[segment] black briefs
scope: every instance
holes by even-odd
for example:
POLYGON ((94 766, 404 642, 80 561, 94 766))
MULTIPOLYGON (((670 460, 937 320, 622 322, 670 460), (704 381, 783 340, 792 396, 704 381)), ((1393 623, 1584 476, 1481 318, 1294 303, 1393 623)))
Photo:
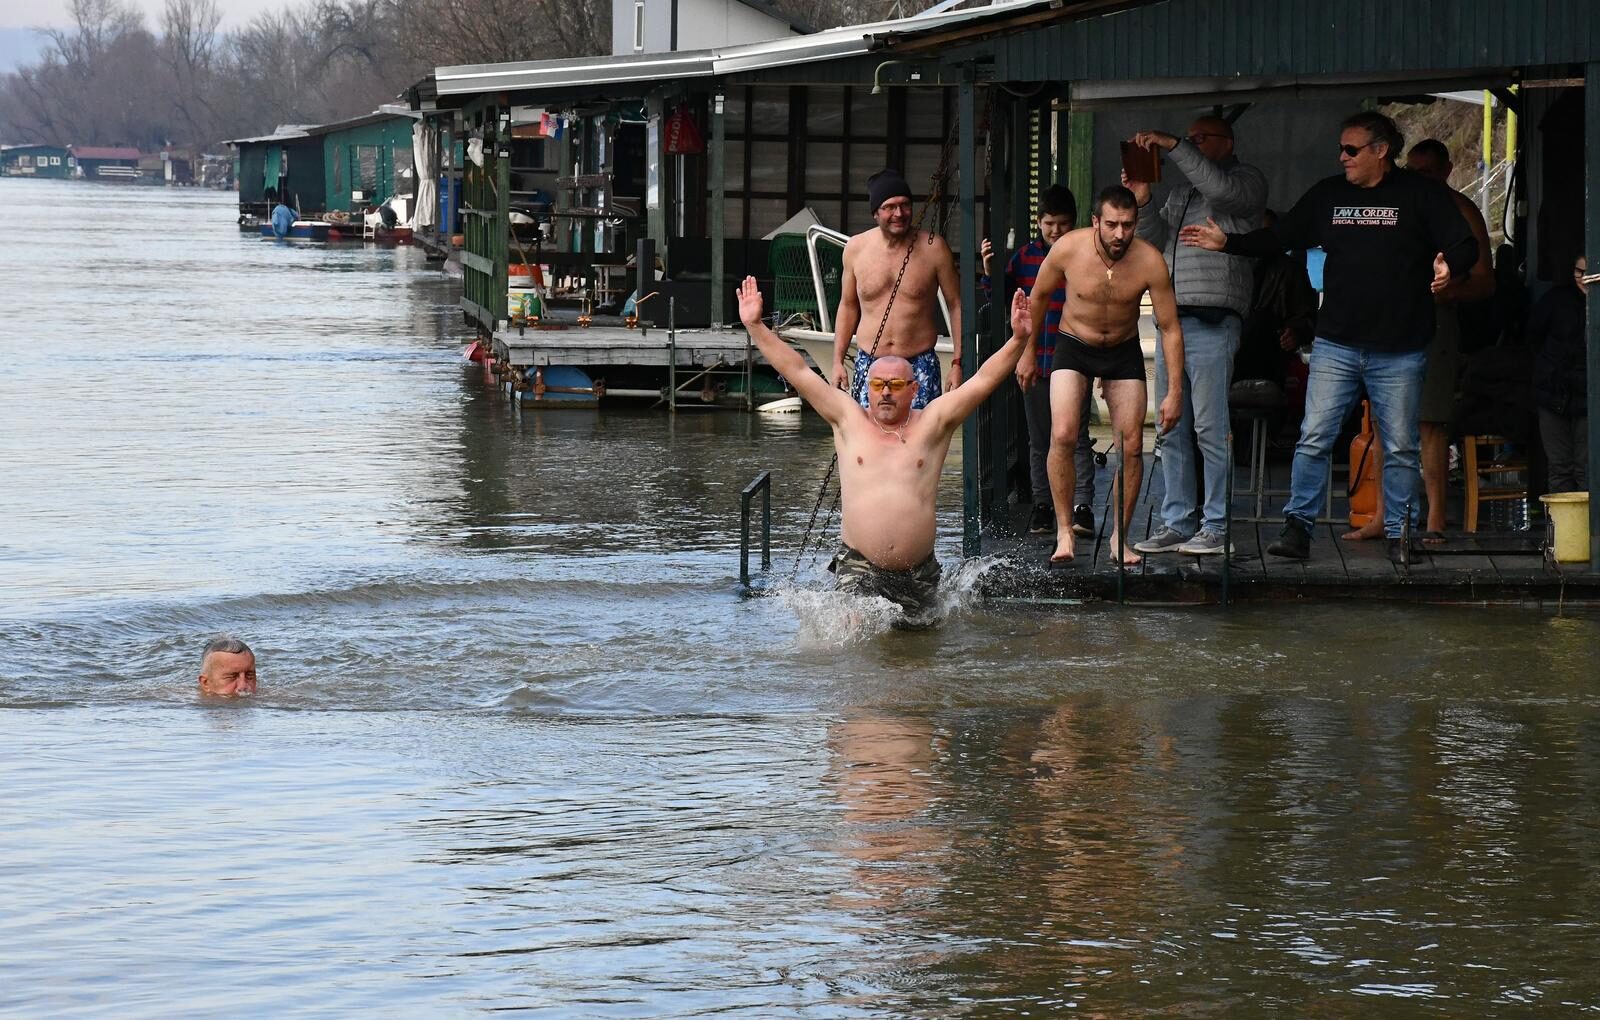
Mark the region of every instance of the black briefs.
POLYGON ((1051 366, 1052 373, 1065 370, 1074 371, 1092 379, 1113 380, 1127 379, 1144 381, 1146 377, 1145 364, 1141 345, 1137 334, 1119 343, 1106 346, 1088 345, 1071 333, 1060 330, 1051 366))

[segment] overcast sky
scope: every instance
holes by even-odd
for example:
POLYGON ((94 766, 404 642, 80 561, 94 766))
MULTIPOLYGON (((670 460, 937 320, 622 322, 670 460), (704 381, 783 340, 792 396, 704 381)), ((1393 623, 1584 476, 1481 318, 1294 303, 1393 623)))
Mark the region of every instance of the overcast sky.
MULTIPOLYGON (((65 25, 70 23, 67 0, 4 0, 0 5, 0 28, 16 28, 65 25)), ((247 21, 262 11, 289 6, 289 0, 218 0, 223 14, 223 24, 230 27, 247 21)), ((155 29, 165 0, 133 0, 134 4, 145 12, 148 26, 155 29)))

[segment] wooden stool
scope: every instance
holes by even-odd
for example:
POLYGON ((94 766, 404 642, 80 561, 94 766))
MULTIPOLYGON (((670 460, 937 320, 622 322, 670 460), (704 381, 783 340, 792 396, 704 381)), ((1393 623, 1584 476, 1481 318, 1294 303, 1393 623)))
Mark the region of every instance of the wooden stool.
POLYGON ((1506 444, 1504 437, 1489 435, 1465 435, 1463 439, 1463 470, 1465 483, 1464 530, 1469 533, 1477 532, 1480 503, 1488 501, 1525 500, 1529 497, 1526 476, 1528 465, 1525 459, 1500 463, 1480 461, 1478 450, 1506 444), (1519 482, 1509 477, 1520 473, 1525 479, 1519 482))

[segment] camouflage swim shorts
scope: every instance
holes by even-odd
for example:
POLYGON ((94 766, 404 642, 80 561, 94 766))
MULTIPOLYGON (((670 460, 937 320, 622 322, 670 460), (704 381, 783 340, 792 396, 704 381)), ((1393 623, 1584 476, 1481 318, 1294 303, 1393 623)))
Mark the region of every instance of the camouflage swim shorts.
MULTIPOLYGON (((910 359, 914 377, 918 383, 917 392, 912 405, 913 409, 922 409, 930 402, 942 394, 941 367, 936 351, 929 350, 910 359)), ((851 388, 853 398, 864 408, 870 408, 867 384, 868 373, 872 364, 876 360, 864 351, 858 349, 854 365, 851 388)))
POLYGON ((933 554, 916 567, 902 571, 887 570, 874 565, 862 554, 842 542, 828 568, 836 574, 836 589, 853 594, 880 596, 900 606, 905 616, 894 624, 898 629, 913 629, 932 626, 939 620, 938 584, 943 570, 933 554))

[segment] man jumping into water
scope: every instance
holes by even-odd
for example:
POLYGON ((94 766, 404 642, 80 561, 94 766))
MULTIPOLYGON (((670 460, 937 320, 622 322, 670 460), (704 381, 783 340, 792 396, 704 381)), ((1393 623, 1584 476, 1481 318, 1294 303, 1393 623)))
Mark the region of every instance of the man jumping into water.
POLYGON ((1012 301, 1012 337, 963 385, 914 410, 919 384, 911 364, 901 356, 882 356, 873 361, 864 380, 872 402, 868 410, 815 374, 802 357, 762 322, 763 299, 754 277, 746 277, 738 292, 741 320, 764 357, 833 428, 841 490, 841 545, 833 565, 839 590, 881 596, 900 605, 906 614, 901 626, 926 626, 935 623, 940 566, 934 556, 938 480, 955 430, 1015 369, 1030 329, 1027 297, 1019 291, 1012 301))
POLYGON ((1096 196, 1090 227, 1067 232, 1052 247, 1036 277, 1027 346, 1015 371, 1019 385, 1027 391, 1038 379, 1033 340, 1044 323, 1049 295, 1065 281, 1066 291, 1050 374, 1051 444, 1047 464, 1057 519, 1057 543, 1050 560, 1052 566, 1069 563, 1075 555, 1070 506, 1075 482, 1073 455, 1078 435, 1080 410, 1092 381, 1099 377, 1114 428, 1121 436, 1125 483, 1121 511, 1113 516, 1112 554, 1131 566, 1142 560, 1124 540, 1142 482, 1142 434, 1148 397, 1138 326, 1142 294, 1149 292, 1160 333, 1170 384, 1158 411, 1158 427, 1163 434, 1174 426, 1182 409, 1183 342, 1171 280, 1163 256, 1155 247, 1135 236, 1138 209, 1135 197, 1126 187, 1110 186, 1096 196))
POLYGON ((854 366, 853 396, 863 408, 871 406, 865 382, 874 357, 898 356, 911 362, 918 385, 917 409, 941 395, 940 360, 934 350, 938 334, 937 293, 942 290, 950 310, 953 354, 948 385, 952 391, 960 385, 961 327, 959 284, 951 251, 942 238, 913 228, 911 189, 897 171, 883 170, 868 179, 869 209, 878 226, 851 237, 844 250, 840 300, 835 319, 835 351, 830 377, 841 390, 847 385, 844 361, 852 337, 856 336, 858 348, 854 366), (867 331, 857 337, 856 333, 864 323, 867 331), (903 264, 905 272, 894 289, 903 264))

